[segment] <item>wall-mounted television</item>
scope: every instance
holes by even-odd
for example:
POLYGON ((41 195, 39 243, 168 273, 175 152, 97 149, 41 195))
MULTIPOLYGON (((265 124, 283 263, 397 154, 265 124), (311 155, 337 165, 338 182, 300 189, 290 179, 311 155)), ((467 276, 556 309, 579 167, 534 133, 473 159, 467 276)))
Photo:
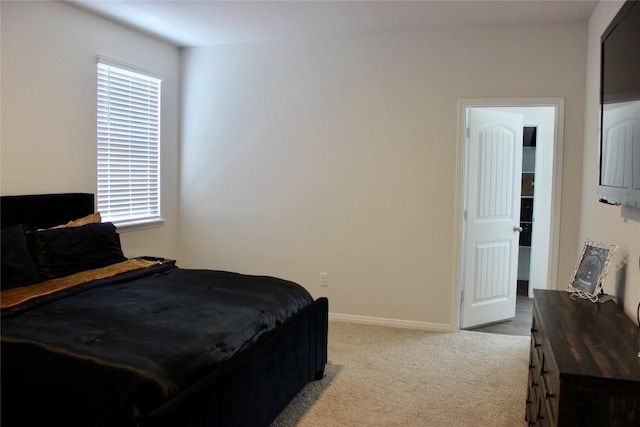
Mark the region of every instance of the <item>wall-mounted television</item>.
POLYGON ((601 37, 601 67, 600 102, 601 106, 600 139, 600 158, 598 194, 599 200, 604 203, 640 207, 640 1, 627 1, 621 8, 601 37))

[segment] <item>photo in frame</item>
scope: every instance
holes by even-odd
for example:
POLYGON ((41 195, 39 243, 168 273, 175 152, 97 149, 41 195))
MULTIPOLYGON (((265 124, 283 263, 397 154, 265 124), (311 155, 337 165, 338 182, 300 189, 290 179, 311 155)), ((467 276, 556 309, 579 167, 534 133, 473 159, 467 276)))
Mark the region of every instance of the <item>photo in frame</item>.
POLYGON ((567 290, 574 294, 571 296, 587 299, 593 302, 597 302, 599 293, 601 293, 604 279, 606 276, 614 253, 617 249, 618 245, 595 241, 586 239, 571 280, 567 290))

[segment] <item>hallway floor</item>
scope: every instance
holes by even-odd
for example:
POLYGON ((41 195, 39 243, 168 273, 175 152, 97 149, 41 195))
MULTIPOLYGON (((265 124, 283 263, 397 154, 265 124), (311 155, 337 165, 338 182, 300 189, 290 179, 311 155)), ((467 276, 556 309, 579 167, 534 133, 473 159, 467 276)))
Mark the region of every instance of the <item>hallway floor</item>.
POLYGON ((479 332, 484 332, 508 335, 518 335, 529 336, 531 333, 531 327, 533 303, 533 298, 519 295, 516 301, 516 313, 513 319, 473 328, 468 328, 467 330, 479 332))

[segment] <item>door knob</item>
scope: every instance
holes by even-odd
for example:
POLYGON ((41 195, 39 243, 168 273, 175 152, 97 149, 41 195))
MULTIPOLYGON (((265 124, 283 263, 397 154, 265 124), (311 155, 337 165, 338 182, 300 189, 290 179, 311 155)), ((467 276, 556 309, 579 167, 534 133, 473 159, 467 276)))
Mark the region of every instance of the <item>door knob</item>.
POLYGON ((514 226, 513 229, 514 232, 522 232, 523 230, 523 228, 519 226, 514 226))

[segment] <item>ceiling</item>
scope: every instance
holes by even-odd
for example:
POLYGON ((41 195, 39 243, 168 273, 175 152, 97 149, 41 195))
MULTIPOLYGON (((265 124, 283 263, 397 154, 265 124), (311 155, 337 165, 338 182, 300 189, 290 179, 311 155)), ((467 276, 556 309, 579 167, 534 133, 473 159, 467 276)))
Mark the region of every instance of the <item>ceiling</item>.
POLYGON ((324 0, 314 1, 293 0, 285 1, 265 0, 261 1, 173 0, 136 0, 122 1, 100 0, 71 0, 67 2, 169 42, 179 47, 196 46, 333 36, 359 33, 415 30, 431 26, 488 26, 537 24, 587 20, 598 1, 574 0, 563 1, 555 0, 441 0, 405 1, 401 0, 353 1, 324 0))

